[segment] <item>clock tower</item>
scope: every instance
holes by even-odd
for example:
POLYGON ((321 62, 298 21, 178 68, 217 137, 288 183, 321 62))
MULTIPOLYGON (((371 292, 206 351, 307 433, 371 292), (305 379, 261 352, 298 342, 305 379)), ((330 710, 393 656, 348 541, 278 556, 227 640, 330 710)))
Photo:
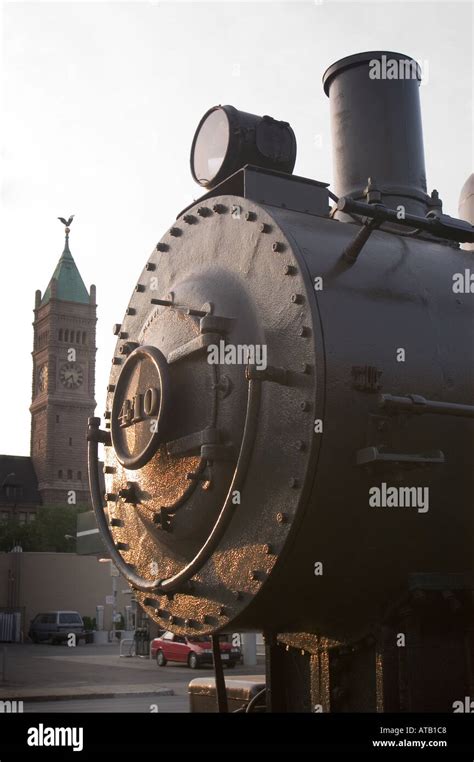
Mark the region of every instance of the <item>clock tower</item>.
POLYGON ((34 330, 31 420, 31 457, 38 481, 38 488, 43 504, 90 504, 87 476, 87 453, 86 434, 88 417, 93 416, 96 403, 94 398, 96 340, 96 288, 91 285, 89 294, 69 249, 70 219, 59 218, 66 225, 64 249, 45 292, 36 291, 34 315, 34 330))

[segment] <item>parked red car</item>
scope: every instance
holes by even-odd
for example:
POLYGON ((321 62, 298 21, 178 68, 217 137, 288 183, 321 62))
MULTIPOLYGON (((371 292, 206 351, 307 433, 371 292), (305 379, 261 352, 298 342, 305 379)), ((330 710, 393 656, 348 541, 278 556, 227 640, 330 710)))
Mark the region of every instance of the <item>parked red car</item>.
MULTIPOLYGON (((151 652, 152 658, 156 658, 157 666, 164 667, 168 661, 186 663, 192 669, 196 669, 199 665, 213 665, 212 643, 209 636, 197 636, 190 638, 176 635, 168 631, 161 636, 153 640, 151 644, 151 652)), ((232 644, 221 640, 220 644, 221 658, 224 664, 230 668, 234 668, 241 658, 240 648, 232 646, 232 644)))

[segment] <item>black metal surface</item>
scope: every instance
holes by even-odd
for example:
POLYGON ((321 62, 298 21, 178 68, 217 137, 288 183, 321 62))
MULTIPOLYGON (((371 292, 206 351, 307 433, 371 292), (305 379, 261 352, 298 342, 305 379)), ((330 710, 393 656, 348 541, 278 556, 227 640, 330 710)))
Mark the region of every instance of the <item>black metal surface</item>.
MULTIPOLYGON (((302 212, 313 215, 327 217, 329 213, 329 200, 330 196, 327 183, 250 165, 247 165, 222 181, 218 186, 200 198, 200 203, 224 195, 239 196, 263 204, 302 212)), ((225 214, 228 210, 223 203, 213 203, 211 208, 218 214, 225 214)), ((178 219, 196 204, 192 203, 179 214, 178 219)), ((267 227, 262 232, 271 233, 271 228, 267 227)))

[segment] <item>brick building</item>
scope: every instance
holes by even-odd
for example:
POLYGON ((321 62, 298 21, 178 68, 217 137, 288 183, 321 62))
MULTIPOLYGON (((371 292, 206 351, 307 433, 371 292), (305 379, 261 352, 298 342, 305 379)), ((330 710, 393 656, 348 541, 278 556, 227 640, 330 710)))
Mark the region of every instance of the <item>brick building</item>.
POLYGON ((94 398, 96 341, 96 290, 93 284, 88 292, 69 249, 69 227, 66 226, 64 249, 45 292, 35 291, 32 389, 30 457, 12 456, 0 456, 0 519, 4 521, 14 514, 21 524, 33 519, 39 504, 90 504, 87 482, 86 437, 87 418, 93 415, 96 404, 94 398))

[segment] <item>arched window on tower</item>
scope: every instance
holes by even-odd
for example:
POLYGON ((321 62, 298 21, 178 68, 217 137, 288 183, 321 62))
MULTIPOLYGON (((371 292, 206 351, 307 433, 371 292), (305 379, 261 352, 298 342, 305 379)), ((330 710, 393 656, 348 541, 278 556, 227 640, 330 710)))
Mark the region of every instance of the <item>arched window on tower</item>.
POLYGON ((87 335, 85 331, 83 331, 82 334, 82 344, 86 344, 87 342, 87 335))
POLYGON ((58 472, 58 478, 61 479, 63 478, 63 472, 61 468, 58 472))
POLYGON ((68 479, 72 479, 73 478, 73 474, 71 469, 70 468, 67 472, 67 477, 68 479))
POLYGON ((77 478, 78 480, 82 480, 82 472, 79 470, 77 473, 77 478))
POLYGON ((77 331, 76 334, 76 340, 75 338, 76 343, 80 343, 81 332, 79 331, 77 331))
POLYGON ((58 338, 59 341, 63 341, 63 329, 61 329, 63 328, 59 329, 59 333, 58 338))
POLYGON ((66 342, 69 341, 69 330, 67 329, 65 329, 64 334, 64 339, 66 342))

